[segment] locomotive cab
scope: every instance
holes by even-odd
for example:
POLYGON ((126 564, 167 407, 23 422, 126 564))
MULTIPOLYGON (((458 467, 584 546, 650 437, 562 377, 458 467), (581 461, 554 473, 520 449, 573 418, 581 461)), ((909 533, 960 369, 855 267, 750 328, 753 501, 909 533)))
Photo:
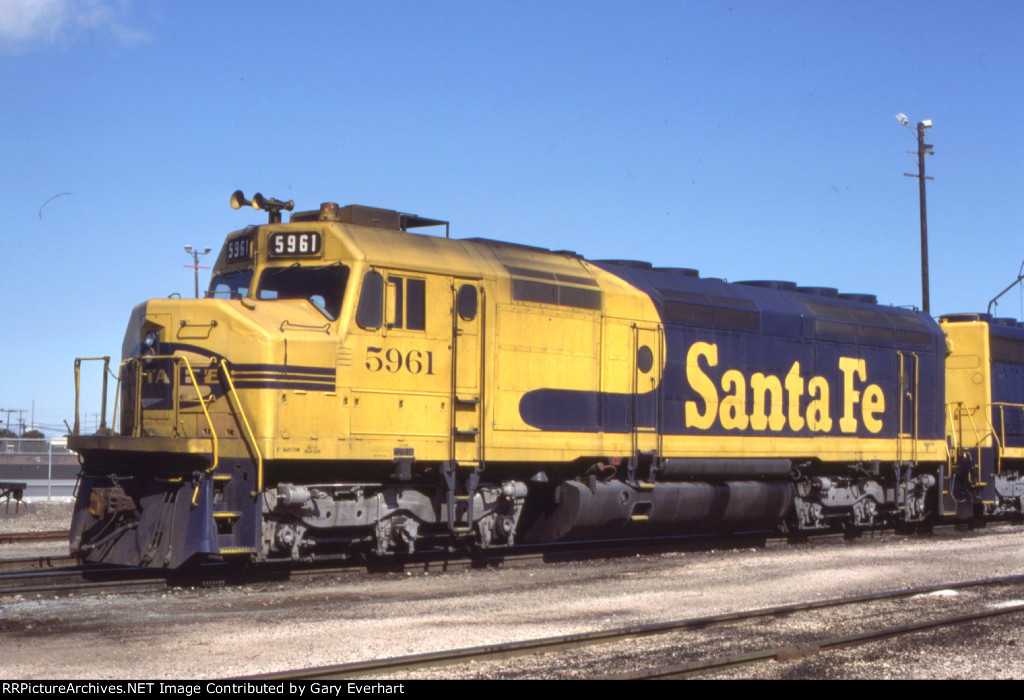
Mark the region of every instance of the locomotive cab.
POLYGON ((446 223, 367 207, 325 204, 317 211, 295 213, 287 224, 276 221, 230 233, 216 262, 205 299, 153 299, 134 308, 122 348, 114 433, 70 438, 83 459, 82 479, 72 530, 72 551, 89 561, 174 567, 204 557, 239 555, 254 559, 305 558, 313 552, 410 549, 429 531, 471 533, 483 543, 510 542, 526 491, 522 482, 468 483, 482 462, 480 414, 483 300, 476 261, 450 244, 441 257, 434 249, 446 239, 408 234, 406 229, 446 223))

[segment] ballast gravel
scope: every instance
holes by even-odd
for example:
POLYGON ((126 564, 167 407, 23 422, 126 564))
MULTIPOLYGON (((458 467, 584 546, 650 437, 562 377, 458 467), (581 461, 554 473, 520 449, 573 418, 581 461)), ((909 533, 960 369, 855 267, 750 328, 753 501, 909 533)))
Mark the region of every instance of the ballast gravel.
MULTIPOLYGON (((955 535, 905 536, 887 533, 853 541, 666 554, 442 573, 364 574, 233 587, 181 589, 166 593, 51 598, 24 596, 0 600, 0 676, 4 679, 207 679, 226 678, 637 625, 887 590, 1024 573, 1024 527, 1002 525, 955 535)), ((783 662, 773 661, 704 675, 727 678, 1024 678, 1024 630, 1020 614, 873 643, 856 649, 824 652, 783 662)), ((815 619, 793 616, 717 638, 682 633, 669 641, 653 638, 576 650, 570 653, 412 672, 394 678, 598 678, 718 652, 739 653, 751 642, 836 636, 865 626, 895 624, 925 603, 907 600, 888 605, 878 623, 861 610, 815 619)), ((1004 588, 999 593, 934 595, 935 616, 957 614, 963 607, 1008 604, 1024 597, 1024 589, 1004 588)), ((0 527, 18 530, 8 520, 0 517, 0 527)))

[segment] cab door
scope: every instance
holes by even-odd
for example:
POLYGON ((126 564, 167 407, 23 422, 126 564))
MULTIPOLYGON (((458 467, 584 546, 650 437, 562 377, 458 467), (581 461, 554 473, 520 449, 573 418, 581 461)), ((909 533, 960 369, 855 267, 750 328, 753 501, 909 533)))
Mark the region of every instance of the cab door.
POLYGON ((386 454, 394 454, 396 461, 440 461, 447 458, 450 429, 451 384, 448 366, 451 327, 448 302, 450 282, 447 278, 412 271, 375 269, 367 272, 356 316, 357 331, 350 334, 353 356, 351 432, 362 443, 367 440, 377 459, 386 454))

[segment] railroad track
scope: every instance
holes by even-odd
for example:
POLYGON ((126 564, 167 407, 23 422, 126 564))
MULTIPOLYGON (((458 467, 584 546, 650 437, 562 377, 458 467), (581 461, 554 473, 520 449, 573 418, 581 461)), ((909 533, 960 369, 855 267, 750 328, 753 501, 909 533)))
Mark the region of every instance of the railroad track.
POLYGON ((77 565, 78 559, 69 555, 41 555, 37 556, 30 556, 0 559, 0 573, 14 574, 19 573, 30 573, 34 572, 68 568, 77 565))
POLYGON ((119 569, 92 570, 79 567, 70 567, 65 569, 12 574, 0 574, 0 597, 35 595, 48 597, 74 595, 85 593, 100 594, 104 593, 147 592, 156 592, 167 589, 167 576, 154 575, 151 571, 134 571, 130 574, 119 569))
POLYGON ((50 530, 48 531, 34 531, 18 532, 0 533, 0 545, 7 544, 22 544, 36 542, 68 541, 69 537, 69 530, 50 530))
POLYGON ((571 545, 550 547, 522 547, 493 554, 487 553, 470 556, 428 551, 402 559, 386 558, 344 562, 324 560, 307 564, 263 565, 239 568, 229 563, 213 563, 182 571, 168 571, 156 569, 79 565, 78 559, 68 556, 31 556, 0 560, 0 597, 30 593, 51 596, 59 595, 161 590, 183 586, 207 587, 225 585, 245 585, 268 581, 294 580, 366 573, 412 573, 445 572, 491 567, 509 568, 550 562, 623 557, 674 551, 702 551, 717 547, 764 546, 765 536, 739 538, 664 538, 617 543, 611 548, 605 543, 575 543, 571 545))
MULTIPOLYGON (((767 645, 760 649, 717 655, 688 635, 732 627, 742 639, 748 626, 762 621, 901 600, 949 591, 1006 587, 1024 591, 1024 575, 1012 576, 911 588, 717 615, 584 633, 368 661, 294 670, 248 677, 255 680, 337 680, 393 677, 397 674, 418 673, 440 668, 451 668, 455 676, 467 668, 474 668, 479 677, 494 677, 481 664, 523 657, 551 656, 596 645, 608 645, 610 649, 601 651, 600 657, 619 656, 632 662, 655 653, 648 651, 638 653, 634 644, 626 651, 614 646, 644 638, 676 636, 675 648, 682 644, 694 658, 680 662, 664 664, 654 663, 628 672, 600 673, 590 677, 617 679, 681 678, 714 674, 731 668, 770 661, 788 661, 807 656, 935 629, 960 625, 999 616, 1024 614, 1024 601, 952 615, 938 615, 897 625, 885 625, 849 634, 825 636, 797 644, 767 645)), ((563 663, 578 672, 580 661, 575 656, 563 663)), ((543 673, 526 671, 526 675, 508 677, 536 677, 543 673)))
MULTIPOLYGON (((302 565, 263 565, 239 568, 229 563, 212 563, 182 571, 88 565, 81 566, 77 559, 65 555, 32 556, 0 560, 0 598, 13 595, 34 594, 48 596, 102 594, 117 592, 150 592, 185 586, 210 587, 284 581, 367 573, 412 573, 445 572, 487 567, 511 568, 545 563, 628 557, 673 552, 701 552, 724 548, 785 546, 787 537, 762 534, 721 537, 669 537, 627 541, 570 543, 562 545, 532 546, 466 556, 443 552, 422 552, 404 559, 386 558, 343 562, 324 560, 302 565)), ((846 538, 843 534, 818 535, 811 540, 812 544, 824 544, 846 538)), ((47 537, 67 536, 66 532, 41 533, 47 537)))
POLYGON ((673 665, 612 677, 616 679, 678 679, 708 675, 719 671, 771 661, 787 662, 835 650, 852 648, 875 642, 923 632, 961 625, 1007 615, 1018 615, 1024 613, 1024 602, 1014 605, 957 615, 940 617, 906 624, 889 626, 853 634, 819 638, 811 642, 795 645, 783 645, 762 650, 673 665))
MULTIPOLYGON (((29 556, 0 560, 0 597, 29 593, 48 596, 102 594, 114 592, 148 592, 183 586, 206 587, 370 573, 438 573, 491 567, 510 568, 546 563, 608 559, 675 552, 697 552, 744 547, 783 546, 788 540, 783 536, 759 533, 751 535, 670 537, 523 546, 502 550, 478 552, 471 556, 449 552, 425 551, 403 558, 386 557, 361 560, 333 561, 328 559, 297 565, 291 562, 282 565, 268 564, 239 568, 229 563, 212 563, 182 571, 100 566, 79 566, 78 559, 65 555, 29 556), (118 582, 119 572, 124 574, 124 581, 118 582)), ((816 544, 844 538, 843 534, 828 534, 813 538, 816 544)))

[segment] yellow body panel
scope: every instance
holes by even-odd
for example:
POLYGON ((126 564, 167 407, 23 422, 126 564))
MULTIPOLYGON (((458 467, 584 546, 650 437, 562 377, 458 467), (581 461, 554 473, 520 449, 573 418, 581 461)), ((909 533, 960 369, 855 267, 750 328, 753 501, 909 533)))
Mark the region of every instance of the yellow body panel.
POLYGON ((969 450, 979 447, 991 447, 993 438, 991 405, 992 387, 988 324, 982 321, 970 322, 941 323, 952 352, 946 358, 946 411, 947 431, 953 445, 969 450))

